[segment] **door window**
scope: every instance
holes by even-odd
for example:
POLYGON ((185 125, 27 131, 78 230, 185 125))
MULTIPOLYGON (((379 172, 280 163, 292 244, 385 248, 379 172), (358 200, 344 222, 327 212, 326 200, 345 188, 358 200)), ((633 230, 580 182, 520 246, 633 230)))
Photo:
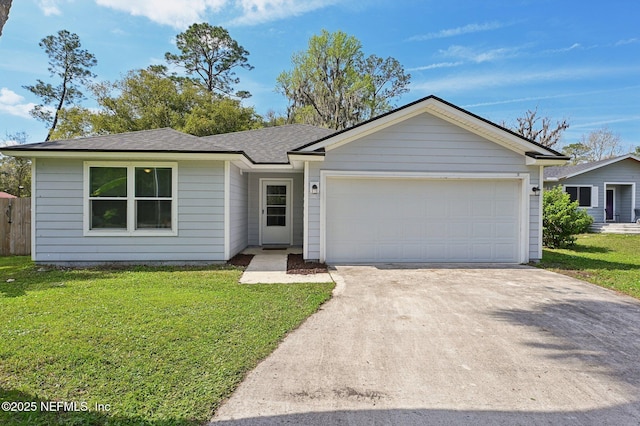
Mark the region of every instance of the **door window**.
POLYGON ((287 195, 286 191, 287 189, 286 185, 266 185, 266 226, 286 226, 286 203, 287 195))

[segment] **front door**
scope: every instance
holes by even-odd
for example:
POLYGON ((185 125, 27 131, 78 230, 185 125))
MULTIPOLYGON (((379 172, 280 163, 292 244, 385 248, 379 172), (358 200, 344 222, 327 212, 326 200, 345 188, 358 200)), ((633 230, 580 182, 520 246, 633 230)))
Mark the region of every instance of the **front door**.
POLYGON ((281 245, 291 245, 292 232, 291 215, 291 180, 266 180, 262 180, 261 190, 262 194, 261 199, 261 244, 264 245, 276 244, 281 245))
POLYGON ((606 209, 605 207, 606 216, 605 220, 613 220, 614 218, 614 207, 615 193, 614 189, 607 189, 606 192, 606 209))

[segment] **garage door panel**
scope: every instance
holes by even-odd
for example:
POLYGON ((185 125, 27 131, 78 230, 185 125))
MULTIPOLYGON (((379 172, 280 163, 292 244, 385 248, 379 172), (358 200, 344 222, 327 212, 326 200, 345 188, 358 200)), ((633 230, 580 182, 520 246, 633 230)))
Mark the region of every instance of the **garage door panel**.
POLYGON ((516 180, 480 180, 386 179, 364 178, 328 177, 325 212, 326 228, 326 259, 330 262, 517 262, 519 258, 519 238, 520 182, 516 180))

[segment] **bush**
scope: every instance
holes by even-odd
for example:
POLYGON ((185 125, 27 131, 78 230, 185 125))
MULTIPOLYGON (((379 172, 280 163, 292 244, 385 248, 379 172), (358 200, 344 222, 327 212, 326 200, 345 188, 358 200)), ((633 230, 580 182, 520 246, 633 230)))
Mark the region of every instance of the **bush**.
POLYGON ((554 188, 544 192, 543 201, 543 246, 551 248, 565 248, 573 245, 576 239, 574 235, 586 232, 594 220, 583 210, 578 207, 578 201, 571 202, 569 194, 566 193, 560 185, 554 188))

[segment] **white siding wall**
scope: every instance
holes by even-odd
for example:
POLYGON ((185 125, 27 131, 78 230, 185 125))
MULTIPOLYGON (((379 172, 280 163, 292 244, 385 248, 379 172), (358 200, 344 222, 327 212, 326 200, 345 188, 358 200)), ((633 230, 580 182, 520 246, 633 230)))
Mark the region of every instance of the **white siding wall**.
MULTIPOLYGON (((535 185, 539 184, 539 167, 526 166, 523 156, 429 114, 425 113, 327 152, 324 163, 309 163, 309 181, 320 181, 320 170, 394 171, 411 172, 525 173, 530 175, 530 184, 535 185)), ((309 259, 318 259, 320 255, 320 197, 309 199, 309 259)), ((534 260, 538 258, 539 228, 539 197, 531 196, 529 243, 530 258, 534 260)))
POLYGON ((248 173, 241 173, 241 169, 230 163, 230 251, 229 258, 233 256, 248 246, 248 233, 247 229, 248 223, 248 173))
POLYGON ((303 244, 303 207, 304 203, 303 192, 303 173, 249 173, 249 183, 248 204, 249 208, 248 215, 248 236, 250 246, 255 246, 259 245, 259 236, 261 220, 260 207, 260 179, 293 179, 292 194, 292 210, 293 232, 293 245, 300 246, 303 244))
POLYGON ((36 261, 44 263, 129 261, 134 262, 157 261, 177 262, 200 261, 224 261, 223 185, 224 167, 222 162, 200 162, 192 161, 178 162, 178 236, 156 237, 121 236, 107 237, 83 236, 83 160, 38 159, 36 168, 35 237, 34 257, 36 261))

